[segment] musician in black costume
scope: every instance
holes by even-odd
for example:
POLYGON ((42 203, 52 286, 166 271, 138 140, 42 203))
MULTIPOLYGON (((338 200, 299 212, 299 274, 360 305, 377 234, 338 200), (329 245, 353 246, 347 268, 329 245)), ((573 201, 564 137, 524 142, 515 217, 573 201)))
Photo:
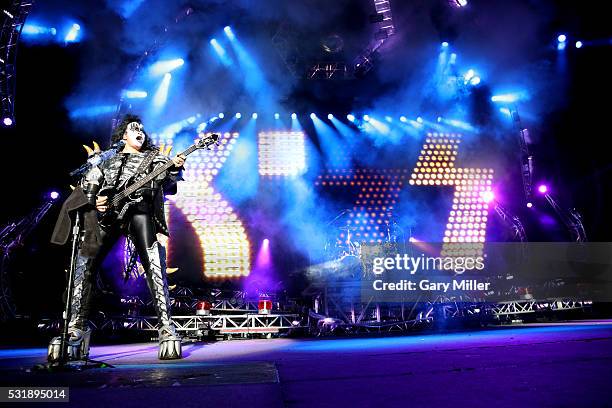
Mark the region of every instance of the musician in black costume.
MULTIPOLYGON (((92 168, 82 179, 81 186, 96 208, 100 217, 109 211, 108 197, 103 194, 110 189, 114 189, 125 184, 129 185, 157 167, 162 166, 172 160, 174 165, 132 195, 135 199, 121 218, 108 225, 100 225, 101 244, 97 253, 86 256, 82 250, 78 253, 74 275, 74 288, 71 301, 71 317, 69 325, 69 357, 75 360, 86 359, 89 353, 89 342, 91 331, 87 321, 90 309, 93 276, 112 247, 122 235, 130 238, 134 244, 145 271, 148 284, 159 321, 159 359, 176 359, 182 357, 180 338, 177 334, 170 313, 170 303, 166 272, 165 250, 156 237, 157 232, 168 236, 168 230, 164 215, 163 200, 164 194, 176 194, 176 182, 181 179, 181 172, 185 159, 185 155, 179 155, 172 159, 159 153, 145 132, 140 118, 133 115, 127 115, 113 132, 112 143, 124 139, 125 145, 122 151, 98 167, 92 168)), ((49 348, 49 360, 54 361, 59 358, 60 336, 51 341, 49 348)))

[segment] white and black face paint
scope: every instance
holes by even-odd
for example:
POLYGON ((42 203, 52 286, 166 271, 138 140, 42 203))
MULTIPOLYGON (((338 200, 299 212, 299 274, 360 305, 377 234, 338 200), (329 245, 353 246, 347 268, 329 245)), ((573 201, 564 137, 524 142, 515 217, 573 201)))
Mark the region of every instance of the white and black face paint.
POLYGON ((140 123, 136 122, 132 122, 127 125, 126 130, 124 137, 128 145, 136 149, 140 149, 144 143, 146 138, 144 131, 144 126, 140 123))

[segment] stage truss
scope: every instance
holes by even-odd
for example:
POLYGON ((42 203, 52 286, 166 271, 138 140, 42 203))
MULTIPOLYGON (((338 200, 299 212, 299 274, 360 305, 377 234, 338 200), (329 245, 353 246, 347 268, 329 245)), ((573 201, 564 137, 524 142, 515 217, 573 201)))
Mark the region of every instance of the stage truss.
MULTIPOLYGON (((480 325, 496 325, 510 323, 521 323, 527 315, 548 314, 571 311, 588 311, 593 306, 591 301, 567 299, 519 300, 496 303, 454 302, 442 299, 431 302, 381 304, 374 302, 343 302, 328 294, 314 297, 313 306, 306 315, 276 311, 269 314, 260 314, 257 310, 257 302, 250 301, 237 305, 229 299, 216 300, 209 315, 179 315, 173 316, 177 331, 186 339, 198 340, 215 337, 227 339, 261 337, 269 338, 294 331, 318 337, 341 335, 406 333, 443 326, 449 323, 471 322, 480 325)), ((116 333, 130 331, 157 334, 157 316, 133 316, 126 314, 118 316, 107 316, 91 325, 97 330, 116 333)), ((60 319, 43 319, 37 328, 42 331, 57 331, 60 327, 60 319)))
POLYGON ((15 113, 14 109, 15 97, 16 73, 16 61, 18 42, 26 19, 32 8, 33 1, 13 0, 10 5, 0 8, 3 24, 0 33, 0 83, 1 119, 6 127, 15 124, 15 113))
POLYGON ((308 324, 311 334, 319 336, 341 333, 349 334, 406 332, 431 327, 442 327, 448 323, 486 325, 495 325, 511 323, 521 323, 526 319, 532 319, 537 316, 551 317, 564 312, 575 311, 590 311, 593 301, 559 298, 538 300, 532 299, 523 299, 500 302, 478 302, 467 299, 455 301, 440 296, 432 301, 395 303, 361 302, 355 291, 351 292, 351 285, 335 283, 334 285, 325 285, 311 289, 313 293, 312 307, 309 314, 308 324))

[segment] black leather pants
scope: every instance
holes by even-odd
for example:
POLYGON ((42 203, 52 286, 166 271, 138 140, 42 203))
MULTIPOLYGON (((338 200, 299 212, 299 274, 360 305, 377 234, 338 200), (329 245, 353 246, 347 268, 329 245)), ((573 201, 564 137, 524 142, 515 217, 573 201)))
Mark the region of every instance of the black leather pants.
POLYGON ((95 257, 85 257, 79 252, 74 278, 75 285, 73 291, 70 325, 85 331, 90 310, 90 304, 94 274, 95 274, 106 257, 121 236, 128 233, 134 244, 143 266, 149 276, 150 264, 147 248, 151 248, 157 240, 152 215, 145 213, 133 213, 123 225, 118 224, 101 231, 102 243, 95 257))

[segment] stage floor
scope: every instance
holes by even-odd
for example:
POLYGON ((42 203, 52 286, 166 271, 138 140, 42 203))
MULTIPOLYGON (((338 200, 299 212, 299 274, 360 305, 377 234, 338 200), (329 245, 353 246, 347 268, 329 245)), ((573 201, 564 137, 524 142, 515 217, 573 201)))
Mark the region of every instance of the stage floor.
POLYGON ((440 334, 414 334, 409 336, 376 338, 238 340, 211 343, 186 344, 182 361, 161 362, 156 359, 157 347, 151 343, 92 347, 92 358, 112 364, 115 368, 89 370, 85 372, 56 374, 31 372, 31 366, 45 361, 46 349, 0 349, 0 385, 69 385, 71 402, 86 407, 109 406, 134 407, 160 405, 178 407, 329 407, 483 406, 507 407, 522 405, 543 407, 612 406, 612 320, 593 320, 564 323, 534 324, 465 332, 440 334))

